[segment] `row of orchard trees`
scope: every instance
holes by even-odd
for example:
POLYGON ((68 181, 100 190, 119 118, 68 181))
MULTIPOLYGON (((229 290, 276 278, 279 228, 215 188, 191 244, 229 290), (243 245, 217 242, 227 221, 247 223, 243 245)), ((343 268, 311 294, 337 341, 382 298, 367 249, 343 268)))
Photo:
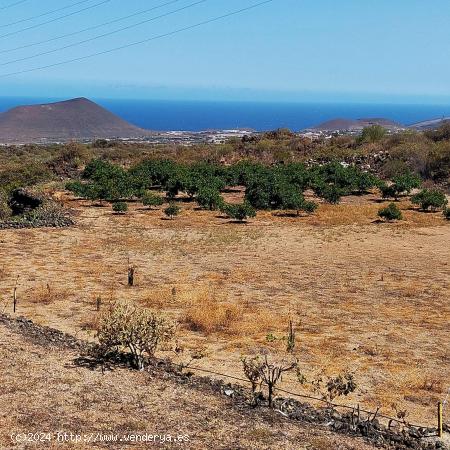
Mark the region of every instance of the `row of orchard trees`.
POLYGON ((146 160, 128 169, 113 164, 102 160, 93 160, 87 165, 80 180, 68 183, 66 187, 77 195, 88 199, 115 202, 122 200, 141 199, 144 204, 150 206, 159 206, 163 200, 153 192, 159 190, 165 193, 168 200, 173 200, 181 193, 188 195, 198 203, 200 207, 209 210, 223 210, 242 215, 252 216, 255 210, 280 210, 311 213, 317 209, 317 203, 305 199, 305 191, 311 188, 317 196, 330 203, 338 203, 343 196, 354 194, 362 194, 376 187, 380 189, 383 198, 397 199, 402 195, 408 194, 414 189, 420 187, 421 181, 419 177, 409 172, 396 177, 389 184, 371 174, 352 166, 345 166, 337 161, 308 168, 300 163, 283 164, 269 167, 255 162, 242 161, 230 166, 223 166, 207 163, 198 163, 191 165, 179 164, 170 160, 146 160), (245 186, 245 203, 241 205, 226 205, 222 195, 225 190, 237 186, 245 186))

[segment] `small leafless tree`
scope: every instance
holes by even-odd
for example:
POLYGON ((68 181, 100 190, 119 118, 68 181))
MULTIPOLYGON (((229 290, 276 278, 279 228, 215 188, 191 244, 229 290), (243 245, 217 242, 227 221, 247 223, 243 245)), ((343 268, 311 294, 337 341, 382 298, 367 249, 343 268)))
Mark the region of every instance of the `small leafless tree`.
POLYGON ((297 361, 287 361, 283 360, 278 362, 270 362, 267 355, 265 355, 263 363, 260 368, 260 375, 263 383, 267 386, 268 390, 268 398, 269 406, 272 407, 273 403, 273 396, 275 388, 277 384, 282 378, 283 374, 292 370, 296 368, 298 364, 297 361))

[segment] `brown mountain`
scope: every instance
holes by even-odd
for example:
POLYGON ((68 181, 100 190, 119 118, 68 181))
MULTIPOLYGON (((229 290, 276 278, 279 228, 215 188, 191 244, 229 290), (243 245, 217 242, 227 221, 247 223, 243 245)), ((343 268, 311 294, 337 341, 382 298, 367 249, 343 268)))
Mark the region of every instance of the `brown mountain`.
POLYGON ((93 102, 85 98, 77 98, 71 100, 53 103, 17 107, 0 114, 0 143, 21 143, 62 141, 101 138, 136 138, 150 135, 149 131, 134 126, 93 102))

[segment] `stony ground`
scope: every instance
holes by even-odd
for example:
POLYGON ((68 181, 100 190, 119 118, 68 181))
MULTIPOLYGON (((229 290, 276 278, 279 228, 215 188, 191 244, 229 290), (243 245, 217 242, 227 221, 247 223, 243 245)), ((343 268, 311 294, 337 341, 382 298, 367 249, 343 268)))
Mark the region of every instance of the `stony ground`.
MULTIPOLYGON (((174 221, 163 220, 161 211, 149 211, 136 204, 126 216, 113 215, 108 207, 93 207, 86 202, 66 201, 77 210, 77 227, 63 229, 8 230, 0 232, 0 284, 3 306, 10 313, 12 292, 18 276, 18 313, 39 322, 86 338, 96 316, 95 305, 99 296, 104 304, 111 299, 123 298, 163 311, 182 323, 178 331, 180 347, 205 349, 206 357, 197 365, 230 374, 241 375, 240 357, 267 347, 278 353, 284 352, 288 319, 293 318, 297 332, 297 351, 301 367, 308 379, 315 379, 323 370, 330 376, 347 369, 354 373, 358 383, 357 393, 342 401, 352 405, 358 402, 370 408, 381 406, 384 414, 395 414, 395 409, 408 411, 408 420, 434 426, 436 402, 445 397, 450 377, 450 308, 448 300, 450 296, 450 227, 439 214, 426 214, 412 210, 407 202, 400 203, 406 220, 396 224, 381 224, 376 221, 376 212, 381 205, 374 198, 347 198, 341 206, 323 205, 312 218, 277 217, 265 212, 245 226, 233 224, 216 214, 194 210, 194 205, 186 203, 182 215, 174 221), (233 313, 224 326, 214 327, 214 312, 225 306, 233 313), (125 286, 128 260, 136 267, 136 287, 125 286), (203 326, 194 328, 188 318, 203 326)), ((282 384, 290 389, 311 392, 288 376, 282 384)))

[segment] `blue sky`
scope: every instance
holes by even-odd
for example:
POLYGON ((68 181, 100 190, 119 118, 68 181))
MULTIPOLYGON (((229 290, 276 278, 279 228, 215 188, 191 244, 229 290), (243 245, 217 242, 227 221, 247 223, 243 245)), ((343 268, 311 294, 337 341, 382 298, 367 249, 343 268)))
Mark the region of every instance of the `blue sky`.
MULTIPOLYGON (((60 98, 78 96, 121 98, 211 99, 309 101, 346 100, 353 101, 450 102, 450 26, 450 0, 275 0, 270 3, 248 12, 183 33, 84 61, 0 79, 0 96, 47 96, 60 98)), ((172 15, 117 34, 75 47, 33 59, 6 65, 9 61, 27 57, 138 22, 190 4, 196 0, 180 0, 166 7, 118 23, 46 44, 6 53, 2 51, 55 37, 92 26, 165 3, 170 0, 113 0, 84 12, 37 28, 6 36, 22 29, 98 3, 103 0, 88 0, 77 6, 60 12, 11 26, 7 24, 73 4, 78 0, 28 0, 17 6, 3 9, 14 0, 0 0, 0 75, 41 66, 101 51, 175 30, 254 4, 259 0, 211 0, 172 15)))

